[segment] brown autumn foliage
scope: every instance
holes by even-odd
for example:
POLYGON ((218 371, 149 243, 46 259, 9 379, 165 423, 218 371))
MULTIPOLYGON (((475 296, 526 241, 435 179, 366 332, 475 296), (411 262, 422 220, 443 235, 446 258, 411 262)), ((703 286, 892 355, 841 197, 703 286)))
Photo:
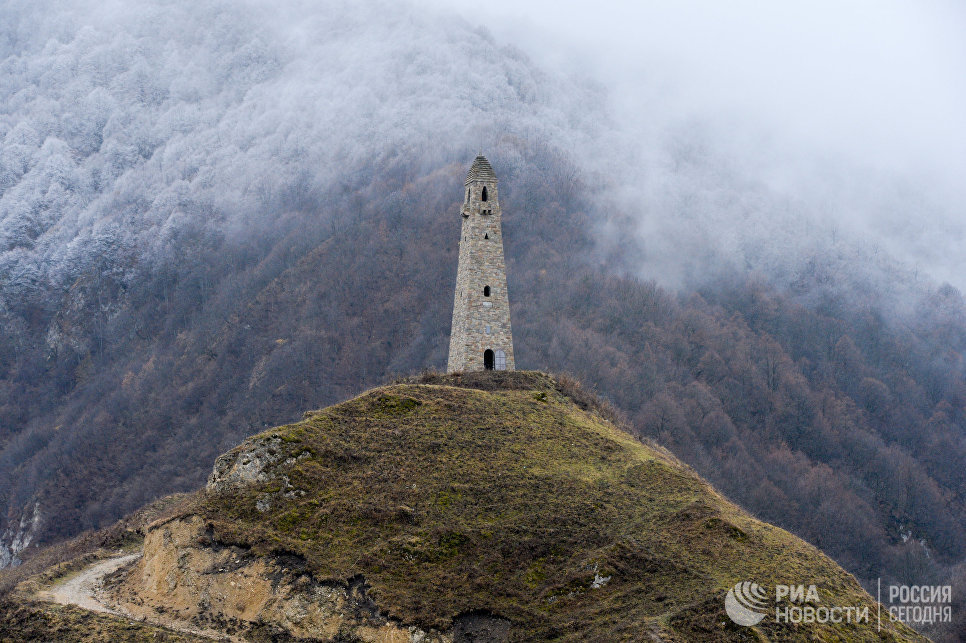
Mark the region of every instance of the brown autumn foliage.
MULTIPOLYGON (((622 272, 639 250, 627 243, 598 247, 588 197, 594 190, 562 183, 566 158, 535 145, 525 150, 526 164, 500 173, 516 353, 519 367, 571 373, 615 406, 635 432, 658 440, 742 506, 818 545, 866 583, 877 577, 927 583, 944 579, 964 561, 966 537, 966 386, 962 380, 966 325, 960 293, 948 287, 927 293, 907 319, 889 315, 870 292, 865 300, 806 280, 791 294, 753 276, 718 276, 696 292, 677 294, 622 272)), ((102 269, 42 302, 23 302, 0 344, 0 498, 10 520, 37 501, 47 516, 37 542, 52 542, 108 523, 163 494, 201 486, 216 456, 258 430, 298 418, 304 410, 326 406, 394 376, 445 365, 456 260, 461 164, 426 173, 390 158, 333 194, 302 196, 258 233, 228 235, 202 223, 178 240, 178 259, 157 266, 105 255, 102 269), (50 346, 46 334, 54 322, 66 335, 86 340, 50 346)), ((624 223, 617 212, 608 223, 617 229, 624 223)))

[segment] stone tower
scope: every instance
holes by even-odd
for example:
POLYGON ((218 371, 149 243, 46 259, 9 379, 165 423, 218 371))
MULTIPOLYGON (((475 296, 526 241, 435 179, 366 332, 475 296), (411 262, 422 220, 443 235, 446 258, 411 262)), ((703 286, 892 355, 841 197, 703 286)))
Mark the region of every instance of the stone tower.
POLYGON ((477 371, 487 369, 514 370, 514 359, 501 224, 501 210, 498 198, 497 178, 486 158, 480 154, 475 159, 465 179, 465 199, 460 211, 462 222, 457 279, 447 372, 477 371))

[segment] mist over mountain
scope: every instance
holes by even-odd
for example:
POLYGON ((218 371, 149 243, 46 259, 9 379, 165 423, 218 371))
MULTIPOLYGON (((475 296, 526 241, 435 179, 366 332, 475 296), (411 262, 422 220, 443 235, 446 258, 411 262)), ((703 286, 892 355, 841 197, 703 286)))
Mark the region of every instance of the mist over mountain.
POLYGON ((742 112, 689 89, 684 67, 642 57, 598 75, 598 61, 554 56, 554 21, 523 44, 528 25, 461 17, 431 4, 326 2, 273 4, 202 1, 192 2, 4 4, 0 16, 0 564, 29 554, 29 546, 101 526, 163 493, 198 487, 216 456, 252 433, 345 398, 389 376, 444 365, 456 267, 457 208, 468 161, 482 146, 500 178, 518 366, 573 371, 618 405, 638 432, 655 437, 743 506, 821 546, 860 578, 960 578, 966 532, 964 322, 961 193, 945 173, 896 162, 896 146, 875 163, 865 135, 831 145, 742 112))
POLYGON ((635 213, 648 244, 647 276, 666 283, 677 277, 701 280, 708 274, 708 246, 713 246, 725 264, 765 264, 769 274, 836 246, 832 254, 862 254, 856 265, 871 264, 870 272, 895 271, 895 258, 918 271, 962 287, 963 266, 958 256, 964 234, 962 174, 966 171, 966 50, 961 36, 966 13, 961 3, 940 1, 923 5, 863 0, 845 6, 825 1, 768 6, 742 0, 724 5, 706 0, 599 7, 588 3, 517 3, 495 0, 483 17, 471 2, 450 2, 470 20, 482 21, 549 67, 579 71, 604 85, 627 155, 610 150, 595 160, 619 161, 608 169, 629 210, 635 213), (697 256, 681 259, 682 243, 697 256))
MULTIPOLYGON (((642 74, 631 98, 624 83, 588 81, 593 66, 571 71, 538 68, 512 44, 499 43, 483 28, 429 6, 400 4, 288 3, 269 9, 259 4, 66 3, 44 12, 27 3, 7 5, 2 37, 5 98, 0 133, 5 138, 0 173, 3 263, 8 287, 30 289, 48 282, 62 287, 91 257, 116 244, 139 259, 155 259, 170 251, 170 236, 190 219, 229 231, 273 224, 271 214, 291 202, 342 184, 374 159, 396 155, 417 167, 430 167, 474 147, 498 145, 508 136, 554 144, 599 182, 594 207, 626 214, 630 225, 611 233, 641 240, 643 253, 631 267, 642 276, 672 286, 693 286, 720 269, 756 270, 788 280, 812 258, 832 259, 834 272, 861 270, 882 289, 894 284, 897 272, 909 283, 934 276, 961 286, 962 191, 953 190, 944 174, 931 176, 868 166, 832 147, 796 145, 769 123, 758 125, 717 108, 722 100, 695 95, 690 105, 663 76, 642 74), (645 108, 628 116, 628 102, 645 108)), ((962 140, 966 133, 952 129, 951 141, 962 140)))
POLYGON ((47 286, 63 287, 95 257, 124 250, 137 261, 170 258, 173 236, 186 225, 203 225, 227 233, 274 226, 274 213, 310 196, 337 189, 375 160, 398 155, 417 169, 431 167, 487 137, 530 134, 547 139, 594 136, 600 111, 593 93, 537 71, 523 58, 459 21, 443 20, 394 3, 333 3, 275 8, 238 3, 77 3, 48 12, 28 3, 7 5, 3 28, 3 85, 2 238, 6 299, 47 286))

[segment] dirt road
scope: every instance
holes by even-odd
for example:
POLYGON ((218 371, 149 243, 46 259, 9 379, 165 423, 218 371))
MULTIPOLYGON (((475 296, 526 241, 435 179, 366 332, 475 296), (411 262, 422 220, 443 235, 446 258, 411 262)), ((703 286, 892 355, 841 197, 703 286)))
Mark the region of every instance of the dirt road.
MULTIPOLYGON (((74 605, 88 610, 107 613, 128 618, 136 618, 122 610, 106 604, 97 597, 103 587, 104 578, 116 570, 140 557, 142 552, 115 557, 100 561, 84 569, 77 574, 55 584, 45 591, 39 592, 36 596, 41 600, 67 605, 74 605)), ((213 630, 200 628, 192 624, 171 618, 155 622, 149 620, 152 624, 204 638, 219 641, 241 642, 243 639, 213 630)))
POLYGON ((116 614, 120 613, 105 605, 96 598, 97 592, 101 588, 104 577, 139 557, 140 552, 101 561, 85 569, 64 581, 54 584, 48 591, 40 593, 40 598, 65 605, 75 605, 89 610, 116 614))

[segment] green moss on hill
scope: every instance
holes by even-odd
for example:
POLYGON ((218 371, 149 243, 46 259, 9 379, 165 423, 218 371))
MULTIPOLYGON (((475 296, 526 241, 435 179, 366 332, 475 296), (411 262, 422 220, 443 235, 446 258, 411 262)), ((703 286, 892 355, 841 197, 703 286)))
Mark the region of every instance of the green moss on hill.
POLYGON ((854 579, 816 549, 782 530, 756 520, 720 496, 692 471, 659 448, 641 443, 603 417, 607 411, 577 389, 567 391, 554 379, 536 372, 427 377, 385 386, 254 437, 234 451, 239 454, 259 440, 281 451, 267 470, 267 479, 204 496, 191 510, 208 520, 215 540, 252 547, 255 553, 301 555, 316 577, 343 580, 362 574, 369 586, 369 595, 391 617, 424 627, 446 628, 457 614, 482 610, 511 620, 514 640, 644 641, 654 634, 673 641, 773 640, 882 641, 919 640, 909 629, 888 625, 880 635, 874 627, 875 604, 854 579), (824 605, 867 605, 873 617, 872 625, 813 625, 781 628, 767 620, 753 630, 733 625, 722 609, 725 590, 744 579, 771 587, 776 583, 815 583, 824 605))

